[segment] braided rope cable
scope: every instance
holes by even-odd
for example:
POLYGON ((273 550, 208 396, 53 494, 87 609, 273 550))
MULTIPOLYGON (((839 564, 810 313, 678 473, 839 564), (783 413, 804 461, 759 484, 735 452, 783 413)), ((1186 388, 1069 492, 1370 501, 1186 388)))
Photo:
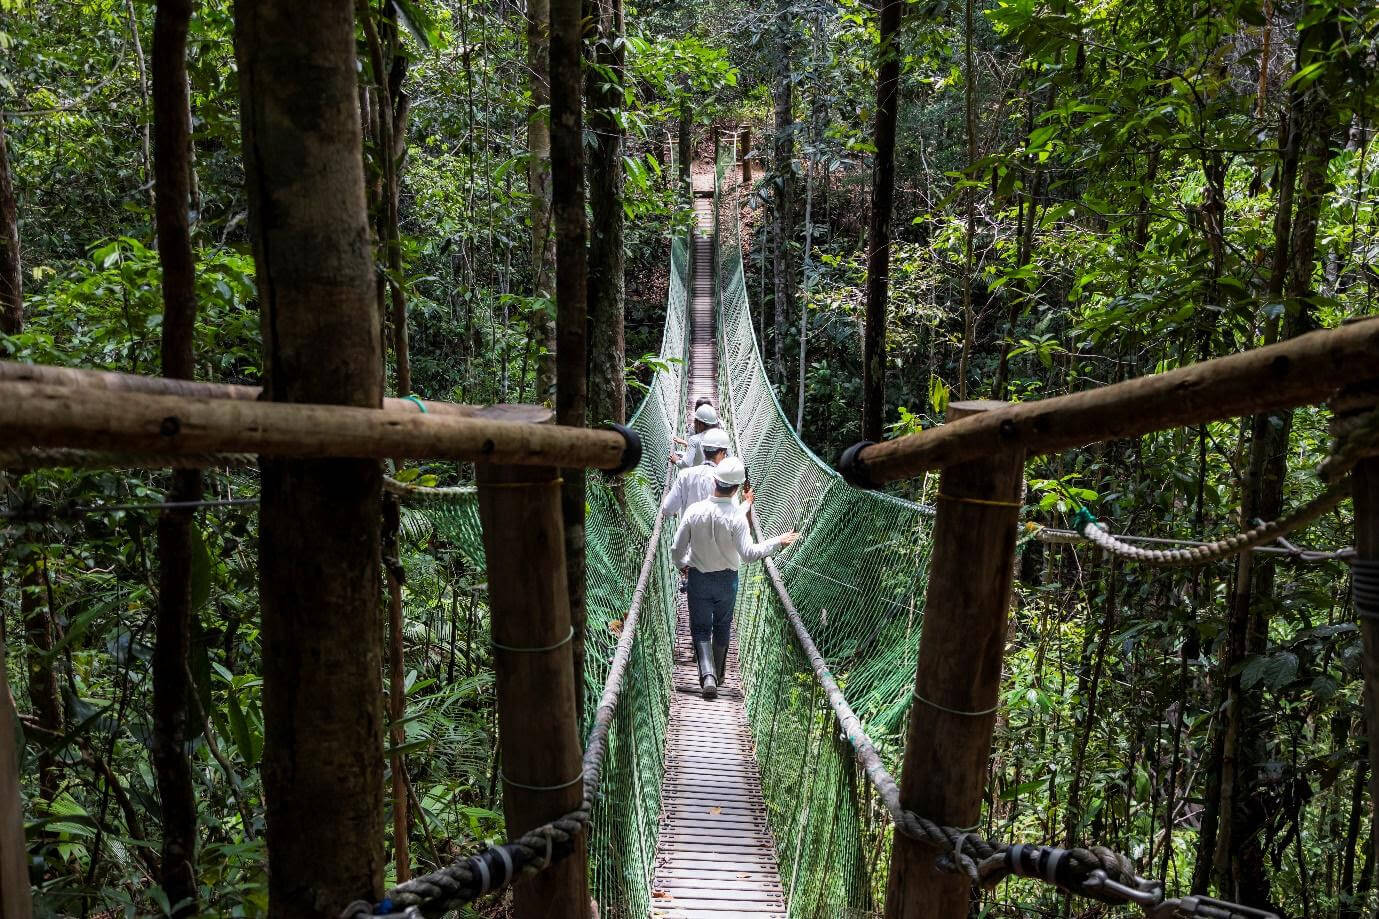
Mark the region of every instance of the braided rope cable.
MULTIPOLYGON (((1350 495, 1350 484, 1347 479, 1327 487, 1320 495, 1293 511, 1274 521, 1263 523, 1249 530, 1202 544, 1172 549, 1152 549, 1133 545, 1110 534, 1086 512, 1080 512, 1073 524, 1081 538, 1119 558, 1161 567, 1202 565, 1244 552, 1273 541, 1312 522, 1334 508, 1350 495)), ((1055 530, 1046 537, 1042 527, 1034 535, 1045 542, 1062 542, 1065 538, 1055 530)))

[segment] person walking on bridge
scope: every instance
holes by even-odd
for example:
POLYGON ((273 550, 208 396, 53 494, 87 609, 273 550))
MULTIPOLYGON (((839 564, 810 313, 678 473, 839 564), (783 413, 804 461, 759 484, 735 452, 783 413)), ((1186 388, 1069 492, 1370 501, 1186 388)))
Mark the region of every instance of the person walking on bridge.
POLYGON ((717 413, 709 399, 701 397, 696 402, 693 421, 693 431, 687 439, 674 438, 674 444, 685 447, 683 453, 672 453, 671 462, 679 468, 691 468, 701 465, 704 461, 702 438, 710 429, 719 429, 720 421, 717 413))
POLYGON ((703 462, 680 472, 668 490, 660 507, 660 514, 664 517, 681 515, 691 506, 712 496, 715 488, 714 471, 716 466, 729 455, 730 440, 728 434, 721 428, 711 428, 703 433, 700 444, 704 458, 703 462))
POLYGON ((744 496, 747 505, 739 509, 733 498, 746 479, 746 470, 741 460, 730 456, 713 467, 714 491, 712 496, 693 505, 684 513, 672 547, 672 557, 681 569, 688 569, 688 609, 702 695, 707 699, 714 699, 724 674, 731 633, 734 606, 738 585, 738 570, 743 563, 764 559, 796 541, 799 533, 792 531, 762 542, 752 542, 746 512, 751 502, 750 492, 744 496))

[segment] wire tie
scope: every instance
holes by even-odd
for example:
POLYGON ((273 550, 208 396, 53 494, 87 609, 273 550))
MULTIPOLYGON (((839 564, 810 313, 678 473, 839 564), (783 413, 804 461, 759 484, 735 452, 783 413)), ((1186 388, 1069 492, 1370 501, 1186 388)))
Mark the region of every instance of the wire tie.
POLYGON ((563 477, 558 476, 552 479, 540 481, 530 482, 490 483, 479 483, 477 488, 481 489, 533 488, 552 485, 559 485, 563 483, 563 477))
POLYGON ((947 713, 960 716, 977 717, 984 716, 996 712, 1000 707, 999 702, 990 708, 978 711, 967 711, 959 710, 947 707, 934 702, 920 695, 917 689, 913 689, 912 694, 915 699, 936 709, 947 713))
POLYGON ((404 397, 405 401, 412 401, 419 409, 421 414, 425 414, 429 413, 425 404, 416 394, 412 394, 404 397))
POLYGON ((491 646, 496 649, 509 652, 520 653, 542 653, 558 649, 569 643, 573 638, 575 632, 572 625, 567 636, 558 642, 550 645, 538 647, 523 647, 506 645, 495 641, 491 641, 491 646))
POLYGON ((500 768, 499 776, 505 783, 513 787, 530 791, 545 792, 561 790, 583 781, 584 775, 582 770, 574 779, 557 785, 541 786, 524 784, 511 780, 500 768))
POLYGON ((1005 507, 1019 508, 1023 507, 1023 502, 1015 501, 1007 501, 966 497, 954 496, 939 492, 937 495, 937 499, 982 506, 1005 507))
POLYGON ((485 860, 482 855, 475 855, 470 858, 477 866, 480 877, 480 883, 479 894, 481 895, 489 891, 491 884, 491 877, 485 860))
POLYGON ((513 864, 511 857, 504 846, 500 845, 490 847, 498 853, 503 863, 505 872, 504 877, 499 886, 508 883, 513 880, 514 876, 513 864))

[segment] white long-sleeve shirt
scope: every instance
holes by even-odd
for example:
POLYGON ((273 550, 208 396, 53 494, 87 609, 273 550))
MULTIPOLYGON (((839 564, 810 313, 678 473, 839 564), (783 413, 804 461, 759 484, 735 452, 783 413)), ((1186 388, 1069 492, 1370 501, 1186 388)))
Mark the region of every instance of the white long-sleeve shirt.
POLYGON ((715 481, 713 475, 714 465, 707 463, 703 463, 678 473, 667 492, 660 507, 660 514, 665 517, 681 514, 692 505, 713 496, 715 489, 715 481))
POLYGON ((672 556, 679 567, 692 567, 702 572, 737 570, 744 563, 766 558, 781 549, 781 538, 777 537, 758 543, 752 541, 746 514, 729 498, 715 496, 692 505, 684 514, 673 543, 672 556))
POLYGON ((702 446, 703 433, 690 433, 686 439, 686 447, 675 464, 681 469, 696 468, 705 462, 702 446))

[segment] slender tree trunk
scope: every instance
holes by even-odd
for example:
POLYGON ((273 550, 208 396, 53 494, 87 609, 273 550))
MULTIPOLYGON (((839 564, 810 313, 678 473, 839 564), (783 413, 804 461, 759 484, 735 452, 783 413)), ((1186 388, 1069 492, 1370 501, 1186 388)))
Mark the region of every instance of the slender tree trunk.
MULTIPOLYGON (((29 857, 25 839, 23 798, 19 772, 22 749, 12 741, 0 745, 0 914, 7 919, 32 919, 32 900, 29 873, 29 857)), ((18 729, 16 709, 9 684, 6 666, 6 645, 0 633, 0 730, 7 739, 17 736, 18 729)))
POLYGON ((531 100, 528 109, 527 136, 528 150, 527 179, 530 198, 531 246, 530 256, 533 276, 533 296, 539 301, 531 308, 529 323, 540 353, 537 357, 535 391, 538 402, 553 404, 556 384, 556 353, 555 326, 548 306, 554 299, 555 275, 555 239, 552 220, 550 87, 549 70, 550 0, 527 0, 527 59, 531 100))
POLYGON ((396 495, 386 494, 383 500, 382 561, 387 573, 389 645, 389 701, 390 741, 394 749, 389 762, 392 789, 394 861, 397 881, 400 883, 411 878, 410 856, 408 782, 405 757, 399 750, 406 742, 405 720, 406 704, 402 586, 406 579, 400 556, 400 508, 396 495))
MULTIPOLYGON (((1272 320, 1265 334, 1266 343, 1310 330, 1314 322, 1308 302, 1312 289, 1318 219, 1328 190, 1327 169, 1341 138, 1334 117, 1334 87, 1321 80, 1305 88, 1292 90, 1288 134, 1283 150, 1274 260, 1269 291, 1274 298, 1285 294, 1296 307, 1283 322, 1272 320)), ((1249 906, 1267 906, 1271 889, 1266 857, 1267 789, 1253 767, 1266 757, 1273 717, 1259 706, 1257 695, 1243 690, 1238 672, 1227 680, 1226 723, 1221 764, 1221 830, 1216 841, 1215 868, 1222 891, 1249 906)), ((1246 656, 1267 650, 1276 569, 1272 557, 1244 554, 1239 557, 1228 626, 1228 652, 1222 668, 1231 674, 1246 656)), ((1246 521, 1277 518, 1282 511, 1292 411, 1254 417, 1242 516, 1246 521)), ((1323 20, 1300 33, 1297 61, 1300 70, 1314 52, 1330 48, 1337 32, 1334 20, 1323 20)))
MULTIPOLYGON (((63 728, 63 710, 56 669, 51 658, 53 648, 57 640, 56 629, 50 609, 44 598, 44 587, 47 562, 37 547, 20 556, 21 574, 21 611, 26 637, 30 706, 39 728, 61 736, 63 728)), ((57 792, 59 779, 58 763, 52 752, 45 750, 38 756, 38 787, 43 800, 52 801, 57 792)))
MULTIPOLYGON (((153 758, 162 811, 163 837, 160 882, 176 917, 197 914, 197 805, 190 763, 186 754, 191 686, 187 678, 191 637, 194 510, 176 510, 163 513, 158 519, 159 593, 153 671, 153 758)), ((154 23, 152 77, 154 136, 155 217, 163 282, 162 367, 165 377, 191 380, 195 375, 195 263, 190 234, 191 184, 191 116, 186 67, 186 47, 193 0, 159 0, 154 23)), ((200 470, 174 470, 169 500, 194 502, 202 496, 200 470)))
POLYGON ((1359 919, 1361 905, 1358 901, 1356 888, 1355 865, 1364 805, 1364 795, 1368 782, 1368 759, 1366 755, 1356 760, 1345 841, 1341 848, 1343 861, 1340 888, 1341 899, 1339 919, 1359 919))
POLYGON ((795 234, 794 214, 795 206, 794 146, 793 136, 794 118, 794 91, 792 79, 792 60, 794 29, 788 0, 778 0, 778 45, 776 55, 773 92, 775 121, 774 160, 776 174, 774 252, 773 366, 775 382, 782 387, 785 381, 785 338, 788 332, 789 318, 794 313, 795 287, 796 280, 791 249, 795 234))
MULTIPOLYGON (((582 426, 587 423, 587 374, 588 370, 587 309, 588 269, 586 247, 588 232, 585 210, 583 153, 582 70, 581 64, 582 0, 554 0, 551 5, 550 66, 551 90, 551 155, 553 186, 553 211, 556 236, 557 422, 564 425, 582 426)), ((585 556, 585 478, 583 469, 564 469, 563 508, 574 656, 576 695, 582 717, 586 571, 585 556)))
POLYGON ((866 314, 863 348, 863 402, 862 435, 863 440, 882 441, 884 432, 886 344, 888 287, 894 186, 894 164, 901 52, 897 45, 905 5, 904 0, 883 0, 880 11, 880 39, 874 135, 876 151, 873 158, 872 195, 867 246, 866 314))
MULTIPOLYGON (((969 187, 963 191, 966 216, 966 228, 964 236, 964 268, 962 278, 963 316, 963 337, 959 365, 957 386, 958 400, 967 399, 967 379, 975 333, 975 318, 972 301, 973 251, 976 216, 976 203, 975 188, 969 187)), ((967 168, 972 169, 977 161, 976 113, 975 106, 976 78, 973 46, 974 18, 974 0, 965 0, 964 52, 965 60, 964 76, 965 124, 967 144, 967 168)))
MULTIPOLYGON (((358 2, 358 19, 362 24, 375 81, 375 147, 380 178, 377 188, 377 233, 388 275, 377 284, 380 313, 385 309, 383 293, 387 292, 390 298, 395 368, 395 392, 400 398, 411 394, 410 349, 406 297, 402 282, 402 265, 399 220, 399 146, 406 148, 399 131, 405 107, 399 109, 400 84, 406 70, 405 59, 392 53, 396 42, 396 24, 385 16, 385 34, 380 34, 368 0, 358 2)), ((387 8, 389 16, 395 16, 394 7, 390 4, 387 8)))
MULTIPOLYGON (((379 595, 381 467, 373 460, 264 460, 262 467, 260 543, 265 738, 262 771, 266 802, 270 916, 276 919, 334 919, 353 899, 376 900, 381 893, 383 866, 382 658, 379 595)), ((382 361, 358 114, 354 7, 351 0, 239 0, 234 7, 248 204, 263 322, 265 397, 275 401, 341 404, 379 409, 382 398, 382 361)))
POLYGON ((142 174, 144 183, 147 187, 151 207, 155 205, 154 197, 155 193, 152 162, 150 124, 150 89, 145 56, 139 30, 138 17, 133 0, 126 0, 126 11, 139 83, 138 87, 141 101, 139 124, 142 174))
POLYGON ((804 294, 800 304, 798 398, 795 428, 798 433, 803 431, 806 396, 809 292, 812 286, 810 276, 813 234, 813 222, 814 171, 810 162, 806 158, 806 189, 804 219, 804 241, 803 256, 804 294))
POLYGON ((4 112, 0 109, 0 333, 14 335, 21 331, 23 323, 22 296, 22 272, 17 210, 9 162, 4 112))
POLYGON ((626 422, 624 307, 624 212, 623 135, 620 118, 623 96, 624 49, 622 0, 590 0, 592 18, 599 30, 590 50, 596 66, 588 70, 586 92, 590 102, 589 124, 595 139, 589 173, 592 225, 589 247, 588 298, 590 326, 589 419, 594 422, 626 422))
POLYGON ((693 123, 690 107, 691 103, 689 87, 685 86, 679 105, 677 143, 679 174, 687 196, 692 194, 692 183, 691 168, 693 157, 693 123))

